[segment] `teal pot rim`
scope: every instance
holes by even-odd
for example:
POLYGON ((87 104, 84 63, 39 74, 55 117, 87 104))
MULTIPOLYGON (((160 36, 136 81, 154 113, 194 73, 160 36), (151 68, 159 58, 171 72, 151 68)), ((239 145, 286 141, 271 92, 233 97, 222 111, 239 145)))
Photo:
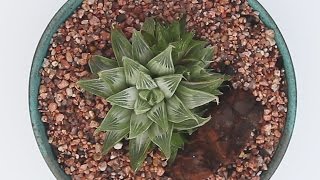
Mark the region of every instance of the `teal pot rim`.
MULTIPOLYGON (((59 165, 49 143, 44 124, 41 120, 41 116, 38 107, 38 95, 41 77, 40 76, 40 70, 42 67, 43 61, 47 54, 53 35, 69 16, 71 16, 76 9, 80 6, 83 1, 81 0, 68 0, 56 14, 50 22, 43 34, 35 52, 30 73, 29 82, 29 108, 32 126, 35 137, 39 148, 42 155, 50 169, 56 178, 64 180, 71 179, 63 170, 59 165)), ((281 138, 271 162, 268 167, 268 170, 263 172, 261 175, 261 179, 265 180, 269 180, 279 165, 286 151, 290 141, 294 127, 297 105, 297 97, 296 80, 292 60, 288 48, 280 31, 276 24, 269 14, 257 0, 248 0, 248 1, 252 8, 260 13, 260 18, 267 26, 275 31, 275 37, 277 45, 283 58, 284 66, 288 88, 288 108, 287 117, 284 130, 283 130, 281 138)))

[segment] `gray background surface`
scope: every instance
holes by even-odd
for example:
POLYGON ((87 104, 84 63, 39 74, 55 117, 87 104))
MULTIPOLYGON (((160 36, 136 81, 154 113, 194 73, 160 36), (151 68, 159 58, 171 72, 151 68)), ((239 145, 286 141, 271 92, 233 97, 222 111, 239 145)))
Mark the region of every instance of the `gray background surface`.
MULTIPOLYGON (((0 179, 7 180, 53 180, 54 178, 41 156, 36 144, 29 119, 27 99, 28 77, 34 51, 42 33, 49 21, 66 0, 0 0, 0 60, 1 64, 0 77, 0 179)), ((289 0, 259 0, 275 20, 282 32, 290 49, 296 72, 298 87, 298 111, 295 129, 290 146, 279 168, 271 180, 311 180, 318 179, 320 157, 318 153, 320 148, 320 119, 317 115, 319 114, 319 76, 320 30, 319 11, 320 1, 314 0, 295 1, 289 0)))

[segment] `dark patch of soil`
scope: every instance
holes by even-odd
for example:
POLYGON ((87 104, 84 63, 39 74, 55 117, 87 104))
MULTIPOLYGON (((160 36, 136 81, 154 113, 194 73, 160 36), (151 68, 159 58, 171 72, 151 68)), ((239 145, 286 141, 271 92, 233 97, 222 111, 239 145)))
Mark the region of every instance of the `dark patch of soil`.
POLYGON ((255 101, 255 98, 252 94, 242 90, 232 90, 223 96, 221 104, 212 108, 208 113, 213 117, 209 122, 192 135, 190 141, 185 145, 185 149, 179 153, 173 165, 167 169, 171 177, 174 177, 178 180, 197 180, 204 179, 210 176, 213 172, 217 170, 221 164, 226 165, 235 162, 241 151, 243 151, 251 136, 251 132, 256 129, 263 119, 263 108, 261 104, 255 101))

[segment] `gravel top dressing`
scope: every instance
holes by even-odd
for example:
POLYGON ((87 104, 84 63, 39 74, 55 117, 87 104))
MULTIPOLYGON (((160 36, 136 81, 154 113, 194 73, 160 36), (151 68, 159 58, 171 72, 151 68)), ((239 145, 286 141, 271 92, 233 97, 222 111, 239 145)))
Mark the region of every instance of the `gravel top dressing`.
MULTIPOLYGON (((261 173, 266 170, 280 138, 285 123, 287 108, 286 84, 282 64, 282 59, 277 48, 274 38, 275 34, 260 21, 258 13, 253 11, 246 0, 220 0, 212 1, 206 0, 158 1, 146 0, 127 1, 121 0, 113 2, 106 0, 85 0, 82 5, 60 28, 53 38, 47 57, 44 62, 41 72, 42 77, 39 95, 39 108, 42 115, 42 121, 46 124, 49 142, 52 146, 58 161, 68 175, 76 180, 105 179, 211 179, 215 180, 232 179, 249 179, 258 180, 261 173), (114 57, 110 42, 110 27, 114 25, 120 28, 129 39, 134 29, 139 29, 146 17, 154 17, 160 20, 171 22, 187 14, 187 23, 189 30, 195 30, 197 38, 209 41, 215 50, 214 61, 211 65, 214 71, 227 74, 233 77, 230 84, 226 88, 226 94, 221 97, 221 107, 213 107, 212 116, 222 124, 210 123, 202 128, 211 127, 216 130, 216 137, 225 137, 225 143, 220 147, 221 143, 213 138, 215 149, 207 150, 217 155, 211 158, 210 166, 193 166, 198 176, 188 176, 188 169, 179 166, 193 161, 185 158, 190 155, 197 158, 187 147, 194 147, 192 138, 201 138, 206 137, 204 132, 195 133, 184 151, 180 151, 175 164, 171 167, 159 151, 150 152, 140 171, 134 174, 130 167, 127 142, 118 143, 109 154, 102 156, 101 151, 105 133, 93 134, 111 107, 106 100, 82 91, 75 83, 79 80, 89 76, 88 61, 92 55, 102 55, 108 57, 114 57), (221 120, 231 113, 225 112, 229 109, 240 107, 248 108, 248 118, 247 122, 232 124, 232 128, 221 128, 226 122, 218 119, 220 113, 221 120), (235 133, 243 133, 238 146, 227 146, 237 141, 231 136, 235 133), (231 134, 222 135, 223 130, 231 134), (249 99, 244 104, 243 99, 249 99), (256 117, 254 122, 251 117, 256 117)), ((244 112, 243 108, 234 113, 244 112)))

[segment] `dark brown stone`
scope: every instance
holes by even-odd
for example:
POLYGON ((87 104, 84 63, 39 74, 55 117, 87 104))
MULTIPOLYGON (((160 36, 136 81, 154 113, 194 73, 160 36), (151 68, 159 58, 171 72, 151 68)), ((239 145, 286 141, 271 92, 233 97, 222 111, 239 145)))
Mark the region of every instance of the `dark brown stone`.
POLYGON ((116 17, 116 21, 120 23, 124 22, 127 18, 125 14, 120 14, 116 17))

